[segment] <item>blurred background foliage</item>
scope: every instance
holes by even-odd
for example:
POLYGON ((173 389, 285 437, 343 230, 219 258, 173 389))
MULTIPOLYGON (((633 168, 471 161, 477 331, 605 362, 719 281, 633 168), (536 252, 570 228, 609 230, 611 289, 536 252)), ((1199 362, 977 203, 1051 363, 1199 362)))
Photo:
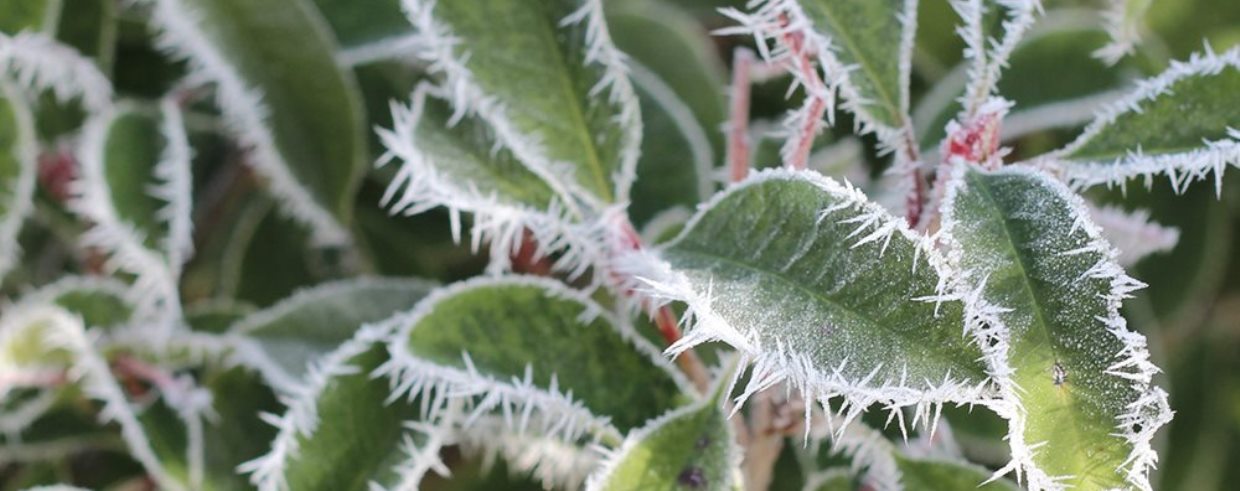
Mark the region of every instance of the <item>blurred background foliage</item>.
MULTIPOLYGON (((1181 229, 1181 242, 1173 252, 1148 257, 1130 272, 1151 285, 1124 305, 1132 327, 1148 335, 1156 363, 1165 369, 1159 384, 1169 390, 1176 419, 1160 436, 1159 489, 1231 489, 1240 478, 1240 368, 1240 175, 1232 172, 1218 198, 1210 184, 1201 182, 1179 197, 1161 180, 1148 192, 1143 186, 1128 186, 1125 207, 1151 209, 1154 221, 1181 229)), ((426 277, 448 282, 476 275, 485 267, 485 250, 478 255, 452 241, 447 212, 392 218, 378 203, 392 169, 370 171, 357 196, 353 224, 357 247, 347 250, 321 250, 310 247, 305 229, 278 213, 253 172, 242 163, 243 152, 222 134, 212 106, 192 107, 187 116, 195 151, 195 256, 183 276, 184 303, 206 323, 221 301, 237 312, 269 305, 297 289, 331 279, 364 274, 426 277)), ((1059 40, 1017 56, 1000 87, 1020 108, 1051 99, 1080 95, 1157 73, 1172 59, 1184 59, 1207 43, 1218 52, 1240 44, 1240 3, 1235 0, 1154 0, 1141 52, 1111 70, 1088 56, 1103 40, 1096 32, 1059 40)), ((606 0, 618 44, 671 88, 707 131, 716 167, 722 159, 727 70, 733 48, 753 43, 742 37, 711 37, 708 32, 731 24, 717 9, 744 6, 744 0, 606 0)), ((25 254, 20 267, 5 278, 0 293, 12 297, 71 273, 92 273, 101 268, 101 255, 75 246, 84 226, 63 208, 74 164, 66 143, 85 116, 79 108, 44 97, 37 110, 43 149, 35 211, 19 237, 25 254)), ((56 36, 92 58, 112 77, 120 96, 155 99, 169 90, 186 69, 155 50, 145 18, 115 0, 65 0, 56 36)), ((95 426, 84 408, 64 407, 38 438, 75 434, 98 439, 97 451, 68 460, 0 469, 0 490, 14 490, 42 482, 70 481, 97 488, 109 487, 141 471, 125 454, 114 429, 95 426)), ((958 19, 945 0, 921 0, 913 85, 914 105, 950 75, 961 59, 962 44, 953 31, 958 19)), ((640 183, 666 202, 635 200, 635 220, 646 220, 669 205, 691 206, 699 200, 695 191, 658 190, 659 181, 690 157, 685 142, 668 138, 654 104, 643 95, 647 131, 640 183)), ((315 0, 344 49, 408 30, 394 0, 379 0, 360 9, 349 0, 315 0)), ((422 75, 416 62, 397 59, 360 64, 353 69, 366 103, 370 127, 390 126, 389 99, 404 99, 422 75)), ((757 87, 752 112, 756 127, 773 126, 798 100, 785 97, 788 80, 776 78, 757 87)), ((1002 463, 1002 445, 994 445, 998 427, 975 418, 954 428, 970 457, 983 462, 1002 463)), ((1056 148, 1074 138, 1077 128, 1035 132, 1012 143, 1015 159, 1056 148)), ((1092 15, 1101 2, 1082 0, 1045 0, 1046 10, 1070 19, 1092 15)), ((878 179, 888 162, 874 154, 871 136, 848 159, 865 159, 861 180, 878 179)), ((488 477, 472 466, 460 468, 470 479, 441 484, 444 489, 487 489, 488 477)), ((923 143, 932 148, 946 120, 928 109, 923 143)), ((851 138, 852 120, 841 114, 837 125, 822 137, 823 144, 851 138)), ((777 165, 778 140, 759 142, 757 166, 777 165)), ((244 389, 254 385, 229 372, 208 381, 244 389)), ((1098 202, 1116 202, 1121 190, 1096 192, 1098 202)), ((278 404, 260 391, 255 405, 273 410, 278 404)), ((799 490, 794 476, 779 479, 777 485, 799 490)), ((383 149, 372 135, 370 156, 377 160, 383 149)), ((247 431, 271 433, 259 424, 247 431)))

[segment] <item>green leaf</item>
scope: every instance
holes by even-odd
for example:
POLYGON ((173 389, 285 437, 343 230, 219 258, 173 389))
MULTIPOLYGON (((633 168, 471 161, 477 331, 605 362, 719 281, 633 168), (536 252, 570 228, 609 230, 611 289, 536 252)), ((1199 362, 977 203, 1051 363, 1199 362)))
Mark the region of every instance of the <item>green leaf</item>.
POLYGON ((253 149, 249 159, 290 214, 311 227, 316 243, 336 245, 349 241, 347 228, 355 192, 366 167, 366 145, 363 108, 353 75, 335 64, 336 45, 325 22, 308 0, 276 0, 257 2, 242 0, 158 0, 152 18, 162 31, 162 45, 179 56, 189 59, 195 75, 217 82, 217 102, 237 136, 253 149))
MULTIPOLYGON (((699 21, 685 11, 679 2, 657 1, 606 2, 608 24, 617 47, 631 57, 631 70, 637 71, 638 65, 661 80, 692 114, 710 142, 712 167, 717 161, 716 156, 722 156, 724 151, 724 133, 719 130, 727 120, 725 95, 726 71, 719 57, 714 41, 699 21)), ((643 98, 641 105, 645 121, 645 113, 657 108, 643 98)), ((643 122, 643 141, 655 133, 646 128, 643 122)), ((634 80, 641 96, 642 86, 640 80, 634 80)), ((639 166, 638 178, 643 175, 639 166)))
POLYGON ((495 128, 499 139, 524 164, 555 187, 563 195, 581 199, 592 205, 626 201, 639 152, 640 126, 638 103, 624 70, 623 55, 612 45, 599 0, 534 0, 516 3, 506 0, 482 0, 470 2, 438 2, 411 0, 405 6, 420 35, 425 37, 424 54, 444 75, 456 109, 477 114, 495 128))
POLYGON ((130 235, 116 240, 127 240, 156 253, 160 251, 169 234, 168 228, 158 215, 165 203, 148 191, 155 183, 155 169, 159 164, 168 142, 160 130, 161 122, 157 116, 136 105, 122 105, 116 112, 94 119, 87 130, 81 158, 83 190, 80 203, 74 206, 84 216, 101 228, 108 227, 107 234, 130 235))
POLYGON ((517 423, 519 428, 530 426, 571 441, 583 431, 619 440, 616 430, 627 431, 681 404, 691 392, 683 378, 630 325, 610 315, 582 294, 550 280, 527 277, 470 280, 439 291, 422 302, 406 321, 391 345, 394 360, 388 372, 399 385, 398 392, 440 390, 438 397, 456 398, 487 394, 474 410, 479 413, 501 408, 505 414, 521 414, 523 410, 537 410, 534 421, 517 423))
MULTIPOLYGON (((835 62, 827 64, 858 68, 847 76, 847 83, 856 88, 845 88, 844 94, 851 99, 863 121, 872 121, 890 128, 901 129, 905 124, 909 101, 909 69, 912 52, 912 40, 916 25, 916 1, 896 0, 796 0, 815 32, 830 43, 834 51, 818 53, 825 59, 836 58, 835 62)), ((841 76, 832 72, 837 67, 827 66, 828 77, 841 76)))
POLYGON ((643 226, 660 212, 678 206, 690 208, 708 197, 713 187, 711 180, 714 166, 710 143, 706 138, 707 133, 672 91, 660 80, 642 68, 633 67, 633 79, 643 106, 642 118, 643 125, 642 155, 638 164, 638 178, 632 189, 632 201, 628 207, 629 218, 636 226, 643 226))
POLYGON ((438 204, 469 212, 485 212, 490 207, 506 207, 519 209, 548 210, 556 192, 539 177, 524 166, 509 150, 497 150, 496 136, 481 120, 468 117, 458 122, 452 122, 453 109, 442 99, 423 92, 428 89, 423 86, 415 96, 414 105, 407 110, 397 110, 394 114, 394 130, 380 132, 389 152, 405 162, 382 201, 394 210, 418 209, 438 204), (397 190, 402 194, 393 202, 397 190))
POLYGON ((659 257, 622 258, 619 270, 639 279, 634 288, 655 298, 686 302, 693 326, 671 351, 679 352, 706 341, 723 340, 758 362, 748 392, 782 378, 806 393, 807 400, 839 395, 856 411, 880 401, 892 408, 916 404, 920 412, 946 401, 966 402, 982 396, 988 376, 978 347, 962 334, 963 307, 957 302, 935 300, 942 281, 941 260, 926 239, 907 229, 903 219, 892 217, 878 205, 868 202, 862 193, 811 172, 764 171, 718 195, 698 212, 680 237, 657 252, 659 257))
POLYGON ((739 490, 741 450, 736 444, 731 425, 722 407, 722 399, 728 395, 727 384, 721 384, 715 393, 698 404, 669 412, 632 431, 618 450, 607 459, 585 487, 589 491, 675 491, 685 489, 739 490))
POLYGON ((1129 178, 1143 176, 1147 183, 1154 175, 1166 174, 1180 192, 1191 182, 1205 179, 1214 173, 1217 192, 1221 192, 1222 175, 1227 166, 1240 166, 1240 110, 1233 102, 1233 95, 1240 86, 1240 48, 1218 55, 1210 53, 1195 56, 1187 62, 1175 62, 1161 75, 1140 83, 1138 89, 1101 113, 1072 144, 1050 155, 1049 159, 1062 160, 1063 174, 1073 186, 1084 187, 1100 184, 1121 185, 1129 178))
POLYGON ((5 12, 5 16, 0 19, 0 32, 11 35, 25 30, 52 31, 59 16, 61 0, 0 0, 0 11, 5 12))
POLYGON ((104 73, 111 73, 113 62, 116 56, 116 42, 118 34, 118 13, 120 6, 113 1, 105 0, 59 0, 60 5, 57 14, 59 23, 55 29, 56 38, 65 45, 70 46, 94 61, 104 73))
POLYGON ((232 326, 228 334, 235 339, 243 362, 259 370, 272 386, 285 391, 302 385, 304 375, 311 364, 352 337, 361 325, 386 319, 395 312, 410 309, 435 287, 432 283, 414 279, 362 279, 333 282, 302 290, 272 306, 249 315, 232 326))
POLYGON ((20 252, 18 238, 22 225, 31 209, 37 173, 37 145, 32 114, 22 94, 4 78, 0 75, 0 280, 17 265, 20 252))
POLYGON ((905 491, 1018 491, 1020 488, 1007 479, 1000 479, 984 484, 991 476, 991 471, 983 467, 965 462, 927 458, 912 458, 897 452, 895 458, 905 491))
POLYGON ((410 432, 404 426, 405 421, 416 421, 421 413, 413 401, 400 398, 392 399, 388 382, 369 375, 389 359, 380 338, 389 331, 384 327, 367 326, 356 336, 325 357, 304 392, 290 402, 290 409, 278 420, 279 434, 272 443, 269 453, 240 467, 243 472, 252 473, 251 480, 261 491, 273 491, 278 489, 360 491, 367 489, 370 481, 389 487, 402 478, 394 467, 410 449, 402 447, 403 435, 410 432))
POLYGON ((412 26, 402 11, 399 0, 372 0, 361 2, 350 0, 313 0, 324 18, 328 23, 345 53, 367 46, 375 47, 408 35, 412 32, 412 26))
POLYGON ((852 491, 858 489, 851 474, 847 469, 836 469, 828 469, 828 470, 812 476, 804 489, 806 491, 852 491))
POLYGON ((95 277, 79 277, 69 276, 41 288, 37 291, 23 298, 23 302, 52 304, 80 316, 86 326, 109 328, 118 326, 130 321, 134 311, 132 294, 124 284, 114 280, 95 277))
POLYGON ((1149 445, 1155 431, 1171 419, 1164 391, 1149 384, 1157 368, 1150 362, 1144 336, 1128 330, 1119 312, 1120 302, 1141 285, 1127 276, 1115 262, 1115 253, 1090 220, 1082 200, 1056 181, 1036 171, 1018 167, 989 173, 960 168, 945 200, 942 233, 950 247, 970 314, 990 328, 988 360, 996 368, 1004 399, 1012 405, 995 409, 1008 420, 1013 462, 1010 466, 1026 473, 1032 487, 1041 488, 1057 481, 1077 489, 1149 488, 1148 472, 1158 458, 1149 445))

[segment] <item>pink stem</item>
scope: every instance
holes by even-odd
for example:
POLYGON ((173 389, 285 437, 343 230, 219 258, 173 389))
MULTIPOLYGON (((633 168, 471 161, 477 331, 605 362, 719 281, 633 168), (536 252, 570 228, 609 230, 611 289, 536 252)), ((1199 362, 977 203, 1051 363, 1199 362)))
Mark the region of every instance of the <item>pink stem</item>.
POLYGON ((739 48, 734 52, 731 92, 727 154, 727 160, 730 171, 730 182, 739 182, 748 175, 750 163, 750 144, 748 130, 751 100, 751 75, 755 58, 753 52, 747 48, 739 48))

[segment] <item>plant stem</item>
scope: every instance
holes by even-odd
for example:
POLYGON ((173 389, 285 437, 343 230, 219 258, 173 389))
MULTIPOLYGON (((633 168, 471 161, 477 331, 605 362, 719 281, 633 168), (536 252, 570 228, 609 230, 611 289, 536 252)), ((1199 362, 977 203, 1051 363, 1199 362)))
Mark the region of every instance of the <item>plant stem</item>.
MULTIPOLYGON (((790 142, 796 142, 791 151, 785 150, 785 166, 795 170, 804 170, 807 166, 813 142, 821 127, 823 117, 828 107, 828 96, 825 84, 814 65, 810 54, 806 51, 804 34, 798 31, 788 31, 783 34, 782 41, 788 48, 791 55, 793 71, 797 73, 806 93, 806 100, 802 115, 802 124, 791 137, 790 142)), ((789 20, 784 17, 783 22, 785 28, 789 20)))
POLYGON ((727 160, 730 171, 730 182, 739 182, 748 176, 750 163, 750 144, 748 130, 751 100, 751 75, 755 58, 754 53, 748 48, 742 47, 735 50, 733 58, 732 75, 732 82, 730 90, 730 102, 729 125, 727 148, 727 160))
MULTIPOLYGON (((704 364, 696 353, 690 349, 676 357, 676 362, 687 377, 702 394, 709 392, 710 382, 710 376, 704 364)), ((669 347, 681 339, 682 333, 678 325, 677 317, 670 306, 661 306, 654 315, 655 324, 669 347)))

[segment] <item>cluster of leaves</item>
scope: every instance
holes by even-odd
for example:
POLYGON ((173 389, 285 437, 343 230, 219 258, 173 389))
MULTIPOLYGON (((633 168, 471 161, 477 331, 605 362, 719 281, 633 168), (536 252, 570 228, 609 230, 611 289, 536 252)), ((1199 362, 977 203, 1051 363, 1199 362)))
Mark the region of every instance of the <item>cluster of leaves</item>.
POLYGON ((103 490, 150 486, 168 490, 561 489, 1152 489, 1156 433, 1173 418, 1145 337, 1128 327, 1121 305, 1144 285, 1124 270, 1200 231, 1159 225, 1109 189, 1168 187, 1208 212, 1225 190, 1224 170, 1240 165, 1240 50, 1204 51, 1166 66, 1143 42, 1148 1, 925 0, 756 0, 704 14, 718 35, 711 39, 691 4, 615 0, 13 0, 0 20, 0 273, 5 293, 0 329, 0 488, 13 490, 62 482, 103 490), (961 62, 947 71, 933 36, 953 29, 961 62), (727 101, 719 45, 735 53, 727 101))

